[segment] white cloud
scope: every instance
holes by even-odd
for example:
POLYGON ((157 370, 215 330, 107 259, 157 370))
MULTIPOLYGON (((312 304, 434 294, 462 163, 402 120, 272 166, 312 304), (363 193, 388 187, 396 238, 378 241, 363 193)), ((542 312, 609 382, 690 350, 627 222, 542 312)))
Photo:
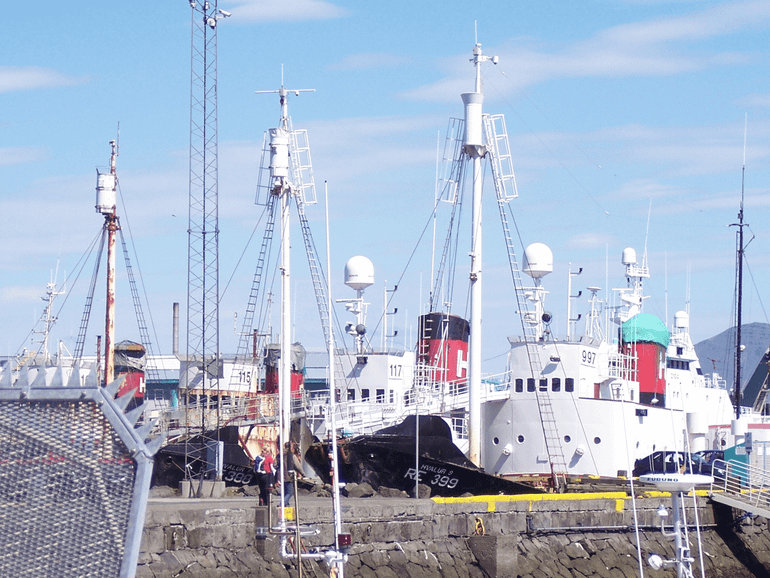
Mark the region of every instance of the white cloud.
MULTIPOLYGON (((746 62, 750 58, 746 54, 727 52, 713 54, 688 52, 678 47, 678 43, 695 41, 731 34, 742 29, 770 20, 770 1, 758 0, 749 2, 729 2, 683 16, 618 25, 599 32, 593 37, 550 52, 543 51, 539 46, 527 46, 528 40, 519 38, 500 47, 485 48, 483 53, 499 55, 499 68, 509 80, 509 90, 517 91, 556 78, 669 76, 716 66, 746 62)), ((443 80, 401 93, 404 98, 416 100, 442 101, 455 94, 469 90, 467 53, 436 63, 447 76, 443 80)))
POLYGON ((0 287, 0 303, 26 302, 24 303, 34 302, 40 299, 43 291, 40 286, 36 287, 12 286, 0 287))
POLYGON ((46 149, 30 147, 7 147, 5 148, 0 148, 0 166, 8 166, 21 164, 29 162, 33 162, 42 159, 46 154, 46 149))
POLYGON ((87 81, 85 77, 73 77, 49 68, 31 67, 0 66, 0 93, 71 86, 82 84, 87 81))
POLYGON ((603 248, 614 243, 616 239, 612 236, 604 233, 594 233, 585 233, 576 235, 568 239, 565 244, 565 248, 570 249, 578 249, 582 250, 603 248))
POLYGON ((741 107, 752 108, 766 108, 770 107, 770 92, 765 94, 751 94, 735 101, 735 104, 741 107))
POLYGON ((663 198, 669 199, 683 196, 686 193, 679 187, 661 184, 651 179, 640 179, 625 183, 617 190, 612 193, 613 197, 622 199, 635 200, 642 199, 646 200, 650 199, 663 198))
POLYGON ((363 70, 394 67, 410 62, 410 58, 406 56, 384 53, 362 53, 347 56, 337 63, 329 66, 330 69, 339 70, 363 70))
POLYGON ((329 19, 342 17, 348 14, 347 10, 324 0, 283 0, 279 2, 272 0, 234 0, 228 3, 228 7, 232 13, 234 21, 253 23, 317 20, 329 19))

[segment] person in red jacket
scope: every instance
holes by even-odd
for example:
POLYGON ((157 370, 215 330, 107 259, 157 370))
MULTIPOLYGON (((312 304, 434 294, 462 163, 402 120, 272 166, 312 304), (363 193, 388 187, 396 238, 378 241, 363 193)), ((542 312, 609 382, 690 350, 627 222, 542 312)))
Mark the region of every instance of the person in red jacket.
POLYGON ((260 505, 267 505, 269 492, 275 487, 275 471, 273 458, 269 449, 264 448, 260 460, 259 456, 255 462, 255 466, 257 463, 257 474, 259 475, 260 501, 260 505))

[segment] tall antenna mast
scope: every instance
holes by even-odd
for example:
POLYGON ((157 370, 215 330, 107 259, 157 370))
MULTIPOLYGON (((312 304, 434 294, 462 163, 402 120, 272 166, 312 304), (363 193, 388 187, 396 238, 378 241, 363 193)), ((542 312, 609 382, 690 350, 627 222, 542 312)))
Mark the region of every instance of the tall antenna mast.
POLYGON ((744 149, 741 182, 741 195, 740 206, 738 216, 738 222, 730 225, 738 227, 737 236, 737 258, 736 273, 737 277, 736 286, 737 293, 736 332, 735 371, 734 396, 734 405, 736 416, 736 420, 740 420, 741 382, 741 369, 742 347, 741 339, 742 321, 742 287, 744 244, 744 227, 748 225, 744 223, 744 201, 745 179, 746 151, 747 114, 745 118, 744 137, 744 149))
MULTIPOLYGON (((217 0, 199 2, 189 0, 192 15, 191 58, 189 201, 188 252, 187 349, 187 361, 195 363, 203 376, 196 388, 196 393, 204 397, 218 394, 219 384, 218 358, 219 354, 218 184, 217 59, 217 22, 230 14, 217 8, 217 0)), ((201 435, 219 427, 219 404, 217 404, 216 424, 206 424, 206 412, 201 412, 201 435)), ((213 464, 208 464, 201 472, 201 478, 213 478, 216 473, 213 464)), ((189 372, 185 372, 185 388, 188 406, 190 401, 189 372)))

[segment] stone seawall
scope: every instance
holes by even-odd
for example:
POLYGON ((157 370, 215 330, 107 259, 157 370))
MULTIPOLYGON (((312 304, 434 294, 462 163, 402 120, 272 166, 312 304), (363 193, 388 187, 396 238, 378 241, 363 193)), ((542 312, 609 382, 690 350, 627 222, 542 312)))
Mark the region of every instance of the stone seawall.
MULTIPOLYGON (((349 578, 383 578, 586 577, 619 578, 639 575, 636 527, 639 531, 645 577, 676 576, 675 569, 653 571, 645 561, 652 552, 672 559, 674 542, 661 534, 657 509, 661 503, 670 508, 669 495, 650 491, 636 501, 636 509, 626 493, 463 498, 423 500, 378 497, 362 499, 343 498, 343 528, 354 538, 344 573, 349 578)), ((296 561, 281 557, 281 537, 268 534, 267 508, 257 507, 254 498, 193 499, 151 499, 148 509, 137 578, 237 578, 298 576, 296 561)), ((707 576, 732 577, 770 577, 770 542, 766 518, 737 519, 742 513, 698 497, 698 511, 703 547, 703 563, 707 576)), ((333 544, 331 504, 328 499, 308 498, 300 502, 300 526, 307 524, 319 533, 302 538, 303 552, 333 544)), ((304 560, 302 574, 311 577, 330 576, 323 560, 304 560)), ((695 530, 691 528, 696 577, 700 575, 700 557, 695 530)), ((692 498, 687 499, 688 523, 695 523, 692 498)), ((292 542, 284 538, 286 551, 293 551, 292 542)))

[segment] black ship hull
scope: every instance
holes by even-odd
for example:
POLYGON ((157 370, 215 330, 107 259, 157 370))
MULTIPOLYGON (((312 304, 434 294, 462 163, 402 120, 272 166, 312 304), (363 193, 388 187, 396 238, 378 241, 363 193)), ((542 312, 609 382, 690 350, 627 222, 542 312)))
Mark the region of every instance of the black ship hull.
MULTIPOLYGON (((451 440, 451 433, 444 419, 433 416, 421 416, 419 442, 417 447, 415 437, 415 416, 410 416, 400 424, 371 434, 338 441, 338 457, 341 483, 367 483, 376 489, 382 486, 412 493, 417 482, 429 487, 433 496, 457 497, 466 494, 479 495, 541 493, 541 491, 529 485, 509 480, 484 472, 469 461, 451 440), (416 449, 419 453, 419 460, 416 459, 416 449)), ((325 483, 331 483, 330 442, 315 442, 306 452, 305 459, 325 483)))

